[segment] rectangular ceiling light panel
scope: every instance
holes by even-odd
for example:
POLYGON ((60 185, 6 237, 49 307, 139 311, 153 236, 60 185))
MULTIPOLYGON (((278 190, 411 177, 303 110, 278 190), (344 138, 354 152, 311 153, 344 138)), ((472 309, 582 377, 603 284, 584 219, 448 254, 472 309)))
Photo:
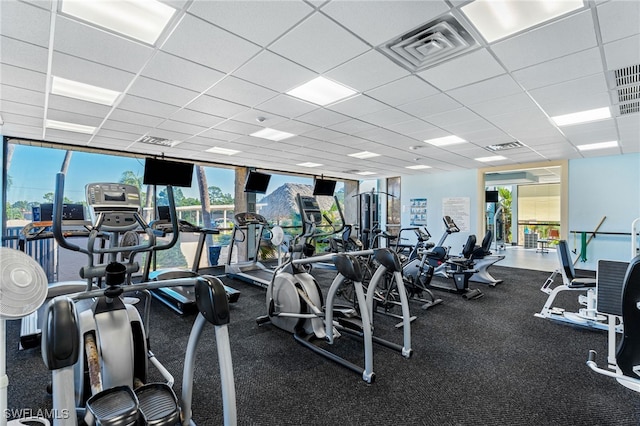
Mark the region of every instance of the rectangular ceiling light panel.
POLYGON ((241 151, 231 149, 227 148, 217 147, 213 147, 208 149, 207 148, 206 152, 217 154, 226 155, 232 155, 240 153, 241 151))
POLYGON ((323 164, 316 163, 310 162, 303 162, 305 163, 301 163, 297 164, 298 166, 312 168, 322 166, 323 164))
POLYGON ((492 156, 475 158, 476 161, 483 162, 489 162, 502 161, 507 159, 507 158, 503 156, 498 155, 496 156, 492 156))
POLYGON ((608 142, 592 143, 593 144, 578 145, 577 148, 581 151, 596 150, 601 149, 614 148, 618 146, 618 142, 616 141, 606 141, 608 142))
POLYGON ((594 121, 606 119, 611 118, 611 113, 609 107, 604 107, 591 110, 582 111, 580 112, 551 117, 555 124, 559 126, 563 126, 579 124, 594 121))
POLYGON ((364 159, 376 157, 380 155, 381 154, 378 154, 366 151, 362 151, 364 152, 352 153, 354 154, 349 154, 349 156, 361 159, 364 159))
POLYGON ((91 126, 83 125, 78 124, 46 119, 45 125, 47 128, 80 133, 91 134, 95 132, 95 127, 91 126))
POLYGON ((545 0, 522 0, 518 1, 506 0, 476 0, 460 8, 461 10, 489 43, 543 23, 584 7, 583 0, 563 0, 559 1, 545 0))
POLYGON ((407 169, 418 170, 427 169, 431 168, 431 166, 423 165, 414 165, 410 166, 406 166, 407 169))
POLYGON ((458 144, 467 142, 466 140, 454 135, 443 137, 426 140, 424 142, 440 147, 458 144))
POLYGON ((149 44, 154 44, 176 11, 174 8, 155 0, 63 0, 61 7, 61 12, 98 26, 149 44))
POLYGON ((325 106, 354 95, 358 92, 343 85, 320 76, 298 87, 287 92, 291 96, 322 106, 325 106))
POLYGON ((268 128, 264 128, 260 130, 249 135, 251 136, 270 140, 275 141, 280 141, 294 136, 296 135, 286 132, 281 131, 274 129, 268 128))
POLYGON ((115 91, 58 77, 53 76, 52 82, 51 93, 57 95, 73 98, 105 105, 112 106, 120 94, 120 92, 115 91))

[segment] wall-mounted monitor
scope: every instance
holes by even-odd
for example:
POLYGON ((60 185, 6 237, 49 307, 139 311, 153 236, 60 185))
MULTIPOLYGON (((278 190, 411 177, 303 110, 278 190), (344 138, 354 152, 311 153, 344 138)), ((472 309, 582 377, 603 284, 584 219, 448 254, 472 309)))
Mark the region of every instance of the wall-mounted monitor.
POLYGON ((194 165, 191 163, 172 161, 153 158, 145 158, 145 164, 143 182, 146 185, 169 185, 179 187, 191 187, 192 183, 193 171, 194 165))
POLYGON ((244 192, 256 193, 260 193, 262 194, 266 193, 268 186, 270 181, 271 175, 254 171, 249 171, 245 183, 244 192))
POLYGON ((333 196, 335 191, 336 184, 335 180, 320 179, 316 178, 314 181, 313 195, 316 196, 320 195, 321 196, 333 196))
POLYGON ((492 191, 487 190, 486 192, 485 190, 485 202, 488 203, 497 203, 499 200, 499 192, 495 190, 490 190, 492 191))

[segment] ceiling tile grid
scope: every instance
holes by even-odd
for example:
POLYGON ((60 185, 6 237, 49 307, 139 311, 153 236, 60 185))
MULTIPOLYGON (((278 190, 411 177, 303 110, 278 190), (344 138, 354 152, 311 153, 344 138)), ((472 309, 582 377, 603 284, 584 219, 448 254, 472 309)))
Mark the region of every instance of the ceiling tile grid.
MULTIPOLYGON (((356 172, 371 171, 374 177, 423 174, 484 166, 473 158, 487 156, 485 146, 518 140, 527 146, 505 152, 500 165, 640 151, 640 112, 619 115, 610 72, 616 69, 640 65, 640 1, 586 1, 582 8, 489 43, 466 17, 463 7, 472 1, 404 1, 400 0, 354 1, 165 1, 177 10, 155 44, 140 42, 59 12, 64 0, 53 2, 0 1, 0 111, 3 135, 97 147, 195 160, 355 179, 365 178, 356 172), (401 39, 425 24, 443 20, 456 18, 477 42, 471 50, 422 69, 409 69, 381 53, 387 44, 401 39), (356 95, 323 106, 295 98, 287 92, 320 75, 356 91, 356 95), (104 105, 48 92, 54 76, 118 92, 114 104, 104 105), (559 128, 550 117, 609 106, 613 119, 559 128), (92 135, 42 127, 46 119, 97 127, 92 135), (293 137, 277 143, 249 135, 266 127, 292 133, 293 137), (620 147, 602 151, 579 152, 577 145, 618 139, 620 147), (451 134, 468 142, 439 149, 422 141, 451 134), (170 147, 135 142, 145 134, 182 142, 170 147), (213 145, 242 151, 231 156, 205 152, 213 145), (348 155, 365 150, 380 156, 361 160, 348 155), (307 160, 323 164, 315 169, 297 165, 307 160), (427 164, 433 168, 413 171, 406 166, 427 164)), ((442 49, 441 41, 428 40, 415 46, 415 55, 442 49)))

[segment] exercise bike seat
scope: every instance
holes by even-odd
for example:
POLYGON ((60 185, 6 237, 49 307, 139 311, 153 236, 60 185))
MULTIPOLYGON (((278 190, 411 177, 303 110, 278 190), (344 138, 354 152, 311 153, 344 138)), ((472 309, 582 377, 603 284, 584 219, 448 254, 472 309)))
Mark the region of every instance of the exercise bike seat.
POLYGON ((333 261, 336 268, 338 272, 351 281, 361 283, 364 275, 359 263, 355 257, 345 253, 341 253, 333 256, 333 261))

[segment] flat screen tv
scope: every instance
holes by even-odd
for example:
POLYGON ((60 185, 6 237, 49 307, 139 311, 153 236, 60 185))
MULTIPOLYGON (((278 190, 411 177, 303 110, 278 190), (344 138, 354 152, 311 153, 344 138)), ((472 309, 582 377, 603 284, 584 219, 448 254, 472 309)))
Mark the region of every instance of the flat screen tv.
POLYGON ((179 162, 153 158, 146 158, 144 171, 143 182, 146 185, 169 185, 179 187, 191 187, 192 183, 193 171, 194 165, 191 163, 179 162))
POLYGON ((499 200, 499 192, 494 190, 495 191, 491 191, 487 190, 486 192, 485 190, 485 202, 488 203, 497 203, 499 200))
POLYGON ((314 181, 313 196, 333 196, 335 190, 336 184, 336 180, 318 179, 316 178, 314 181))
POLYGON ((268 186, 270 181, 271 175, 258 172, 254 171, 250 171, 247 176, 244 189, 244 192, 255 193, 259 193, 263 194, 266 193, 268 186))

